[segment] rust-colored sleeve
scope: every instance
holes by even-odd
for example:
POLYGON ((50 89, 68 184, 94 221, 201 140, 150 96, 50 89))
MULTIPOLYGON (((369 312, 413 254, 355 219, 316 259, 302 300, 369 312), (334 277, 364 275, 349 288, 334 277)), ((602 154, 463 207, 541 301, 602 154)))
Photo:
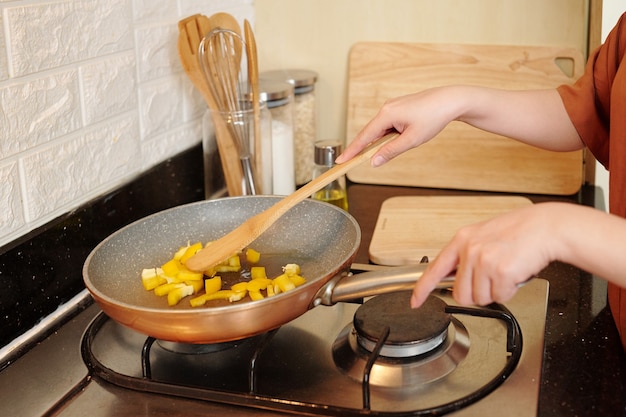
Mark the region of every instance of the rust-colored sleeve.
MULTIPOLYGON (((619 66, 624 59, 626 44, 626 13, 620 19, 603 44, 589 58, 584 75, 572 86, 560 86, 558 89, 566 109, 581 138, 594 155, 610 172, 609 203, 611 212, 622 217, 626 217, 626 169, 623 163, 626 152, 626 64, 619 66)), ((610 282, 608 288, 608 300, 625 352, 626 350, 626 288, 622 288, 610 282)))
POLYGON ((566 85, 560 86, 558 90, 568 113, 582 140, 600 162, 608 169, 609 157, 609 129, 610 123, 626 123, 626 118, 611 119, 611 93, 616 75, 623 56, 626 43, 626 13, 620 19, 603 44, 590 55, 584 75, 572 86, 566 85))

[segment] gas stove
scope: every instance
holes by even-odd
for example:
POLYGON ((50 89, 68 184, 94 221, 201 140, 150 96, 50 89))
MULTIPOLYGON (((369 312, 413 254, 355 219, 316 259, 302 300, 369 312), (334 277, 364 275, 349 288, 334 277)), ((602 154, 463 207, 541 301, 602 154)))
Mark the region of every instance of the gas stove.
MULTIPOLYGON (((484 308, 463 308, 456 305, 447 289, 436 292, 419 311, 408 308, 408 292, 400 292, 377 296, 358 303, 339 303, 331 307, 320 306, 276 330, 248 339, 214 345, 188 345, 156 340, 119 325, 93 306, 78 317, 88 315, 90 320, 76 319, 74 335, 81 335, 74 348, 82 355, 82 362, 69 361, 65 373, 82 376, 69 385, 59 400, 50 405, 45 415, 64 416, 83 416, 87 411, 91 416, 150 415, 206 415, 211 412, 238 415, 279 415, 284 414, 353 416, 497 415, 506 407, 509 416, 536 416, 544 346, 544 336, 548 291, 548 281, 535 279, 523 288, 506 306, 494 305, 484 308)), ((22 379, 25 374, 11 367, 17 378, 22 379)))
MULTIPOLYGON (((626 360, 606 300, 602 281, 566 264, 553 263, 538 275, 550 281, 549 301, 547 282, 535 278, 504 306, 518 322, 520 334, 509 347, 503 333, 509 320, 478 317, 454 312, 438 326, 448 326, 446 333, 434 337, 434 352, 422 352, 430 343, 396 347, 397 334, 393 334, 368 373, 368 389, 363 388, 363 369, 370 366, 366 352, 376 349, 375 337, 355 334, 352 329, 359 303, 341 303, 331 307, 317 306, 272 334, 238 342, 234 346, 202 347, 169 346, 162 341, 152 341, 147 368, 141 356, 148 339, 107 319, 84 288, 80 271, 87 255, 102 239, 130 222, 160 210, 201 199, 204 193, 201 177, 202 153, 199 147, 156 167, 144 176, 74 212, 42 230, 0 250, 0 272, 4 288, 0 302, 3 346, 0 350, 0 414, 15 417, 48 416, 204 416, 211 415, 262 416, 293 414, 327 415, 349 407, 355 415, 419 415, 442 390, 431 389, 447 385, 466 387, 464 396, 474 393, 470 403, 447 415, 504 415, 561 416, 584 415, 623 416, 626 411, 626 360), (421 368, 410 358, 394 357, 406 352, 431 363, 455 364, 452 372, 421 368), (474 379, 486 368, 477 384, 496 386, 490 394, 474 385, 474 379), (449 342, 466 333, 468 341, 449 348, 449 342), (90 355, 83 346, 93 332, 90 355), (511 375, 496 376, 512 367, 511 375), (227 365, 218 358, 235 359, 227 365), (260 354, 250 356, 260 346, 260 354), (518 359, 517 346, 523 346, 518 359)), ((350 207, 364 234, 355 263, 368 263, 368 247, 382 201, 398 195, 456 195, 461 192, 377 186, 350 185, 350 207)), ((596 189, 584 187, 584 194, 563 200, 593 205, 596 189)), ((435 293, 453 309, 457 308, 447 292, 435 293)), ((534 202, 552 201, 554 197, 531 196, 534 202)), ((441 406, 455 400, 438 398, 441 406)), ((502 309, 496 308, 494 315, 502 317, 502 309)))

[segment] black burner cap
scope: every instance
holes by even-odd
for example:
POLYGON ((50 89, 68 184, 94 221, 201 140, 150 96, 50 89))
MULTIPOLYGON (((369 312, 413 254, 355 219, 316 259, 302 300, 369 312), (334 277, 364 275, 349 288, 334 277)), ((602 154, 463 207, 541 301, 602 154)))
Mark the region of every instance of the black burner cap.
POLYGON ((401 345, 425 341, 441 335, 448 327, 450 323, 450 315, 445 312, 446 303, 438 297, 431 295, 422 306, 417 309, 411 309, 410 304, 411 291, 404 291, 376 296, 367 301, 357 309, 353 321, 355 329, 360 335, 376 342, 387 325, 391 329, 386 344, 394 344, 401 345))

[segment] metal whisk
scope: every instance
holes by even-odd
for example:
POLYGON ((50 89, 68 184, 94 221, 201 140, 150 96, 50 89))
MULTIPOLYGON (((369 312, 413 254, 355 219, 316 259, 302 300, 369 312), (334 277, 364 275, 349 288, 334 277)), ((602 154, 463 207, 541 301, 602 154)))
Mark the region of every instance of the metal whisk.
POLYGON ((250 146, 250 121, 246 121, 245 111, 252 108, 250 92, 251 88, 247 75, 247 65, 242 65, 242 50, 245 50, 245 42, 241 35, 233 30, 217 28, 205 35, 199 45, 199 58, 211 92, 215 99, 236 143, 242 165, 243 177, 243 194, 254 195, 256 191, 250 146))

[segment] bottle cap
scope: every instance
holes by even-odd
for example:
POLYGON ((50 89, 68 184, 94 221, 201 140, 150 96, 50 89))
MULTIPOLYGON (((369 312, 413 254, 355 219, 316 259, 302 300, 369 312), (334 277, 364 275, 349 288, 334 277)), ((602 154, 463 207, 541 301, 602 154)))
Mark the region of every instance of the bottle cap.
POLYGON ((317 165, 332 166, 335 160, 339 155, 342 151, 342 143, 337 140, 322 140, 320 141, 316 141, 314 145, 314 160, 317 165))

